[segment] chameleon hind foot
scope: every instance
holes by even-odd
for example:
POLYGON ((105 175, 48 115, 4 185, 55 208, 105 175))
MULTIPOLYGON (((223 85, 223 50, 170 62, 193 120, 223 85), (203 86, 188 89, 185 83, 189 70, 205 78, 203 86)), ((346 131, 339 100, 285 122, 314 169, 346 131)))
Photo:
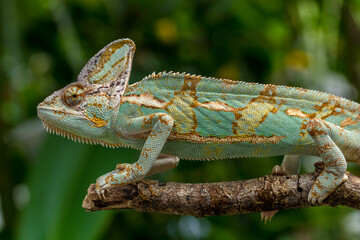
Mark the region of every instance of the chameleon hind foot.
POLYGON ((315 142, 320 156, 325 164, 325 168, 322 172, 316 179, 308 195, 308 201, 313 204, 317 203, 322 203, 324 199, 342 183, 347 180, 346 170, 347 164, 344 156, 342 152, 334 141, 335 139, 337 142, 346 141, 346 131, 332 124, 320 119, 311 119, 308 124, 306 130, 315 142))
POLYGON ((261 212, 261 221, 265 220, 264 221, 265 225, 268 221, 269 223, 275 214, 276 216, 276 214, 278 211, 278 210, 275 210, 271 211, 261 212))
MULTIPOLYGON (((261 212, 261 222, 263 219, 265 224, 271 220, 278 211, 279 210, 271 210, 273 211, 269 211, 261 212)), ((286 171, 284 166, 280 165, 282 166, 275 165, 273 168, 272 173, 272 175, 287 175, 286 171)))
POLYGON ((277 176, 287 175, 287 173, 284 166, 283 165, 279 166, 280 165, 276 165, 273 167, 272 174, 273 175, 279 175, 277 176))
POLYGON ((337 187, 348 179, 348 177, 345 173, 342 177, 339 178, 328 172, 324 172, 327 170, 324 170, 321 174, 315 181, 309 193, 308 197, 308 201, 314 204, 318 202, 321 203, 325 200, 324 199, 328 197, 337 187), (331 176, 334 178, 330 179, 329 180, 329 176, 331 176))

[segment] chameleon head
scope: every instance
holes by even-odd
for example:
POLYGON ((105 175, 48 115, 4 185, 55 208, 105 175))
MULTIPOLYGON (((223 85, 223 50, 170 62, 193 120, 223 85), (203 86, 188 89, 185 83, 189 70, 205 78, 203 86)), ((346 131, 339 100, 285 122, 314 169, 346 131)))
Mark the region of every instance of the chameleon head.
POLYGON ((89 61, 81 71, 76 82, 70 84, 64 88, 54 92, 38 105, 37 109, 39 118, 41 119, 45 128, 51 132, 62 135, 75 140, 110 145, 114 145, 116 142, 109 142, 111 131, 111 121, 116 118, 121 99, 127 86, 130 74, 135 45, 131 39, 121 39, 108 44, 93 57, 89 61), (107 143, 101 138, 107 137, 107 143))

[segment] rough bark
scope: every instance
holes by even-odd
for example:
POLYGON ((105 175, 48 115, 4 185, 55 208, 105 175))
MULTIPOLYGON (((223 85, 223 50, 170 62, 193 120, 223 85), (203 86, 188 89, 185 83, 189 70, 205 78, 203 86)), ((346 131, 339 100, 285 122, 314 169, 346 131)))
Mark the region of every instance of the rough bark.
POLYGON ((162 183, 152 180, 144 180, 132 184, 114 187, 109 189, 106 193, 106 198, 102 199, 97 195, 93 183, 88 189, 88 193, 83 202, 83 208, 89 211, 93 211, 117 209, 133 209, 137 211, 163 213, 167 214, 188 215, 198 217, 221 215, 232 215, 266 211, 278 209, 294 209, 318 206, 330 206, 335 207, 339 205, 347 206, 351 208, 360 209, 360 178, 348 173, 349 179, 341 185, 321 204, 312 204, 307 201, 307 195, 316 177, 323 168, 323 166, 318 164, 315 172, 301 175, 281 176, 268 175, 264 177, 240 181, 212 183, 199 183, 195 184, 168 182, 170 183, 162 183))

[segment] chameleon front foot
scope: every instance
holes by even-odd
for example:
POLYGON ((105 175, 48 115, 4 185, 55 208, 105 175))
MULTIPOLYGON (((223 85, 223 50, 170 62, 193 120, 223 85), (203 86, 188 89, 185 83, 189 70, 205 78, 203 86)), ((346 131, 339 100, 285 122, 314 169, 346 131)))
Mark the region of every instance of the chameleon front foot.
POLYGON ((117 165, 115 170, 108 173, 100 177, 96 180, 95 189, 96 192, 100 198, 105 199, 105 194, 107 189, 111 187, 116 186, 128 184, 143 179, 143 175, 139 169, 135 166, 132 164, 128 164, 124 163, 126 164, 119 164, 117 165))
POLYGON ((95 189, 96 192, 100 199, 106 199, 105 194, 107 190, 111 185, 109 178, 118 170, 114 170, 101 176, 96 180, 95 189))

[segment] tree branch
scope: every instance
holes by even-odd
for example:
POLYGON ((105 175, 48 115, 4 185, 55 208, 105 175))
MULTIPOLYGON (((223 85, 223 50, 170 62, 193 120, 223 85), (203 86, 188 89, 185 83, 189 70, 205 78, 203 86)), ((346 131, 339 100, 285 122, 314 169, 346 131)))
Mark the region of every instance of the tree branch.
POLYGON ((323 170, 323 165, 319 163, 316 166, 316 171, 312 173, 300 175, 282 176, 269 175, 259 178, 240 181, 211 183, 200 183, 194 184, 169 182, 164 184, 154 180, 143 180, 132 184, 109 188, 106 194, 106 199, 101 199, 95 192, 94 183, 89 186, 87 195, 83 201, 83 208, 89 211, 94 211, 116 209, 133 209, 137 211, 184 215, 199 217, 219 215, 229 215, 268 211, 278 209, 294 209, 318 206, 330 206, 335 207, 339 205, 347 206, 351 208, 360 209, 360 178, 348 173, 349 177, 347 181, 341 185, 325 200, 323 204, 312 204, 307 201, 307 195, 316 177, 323 170))

